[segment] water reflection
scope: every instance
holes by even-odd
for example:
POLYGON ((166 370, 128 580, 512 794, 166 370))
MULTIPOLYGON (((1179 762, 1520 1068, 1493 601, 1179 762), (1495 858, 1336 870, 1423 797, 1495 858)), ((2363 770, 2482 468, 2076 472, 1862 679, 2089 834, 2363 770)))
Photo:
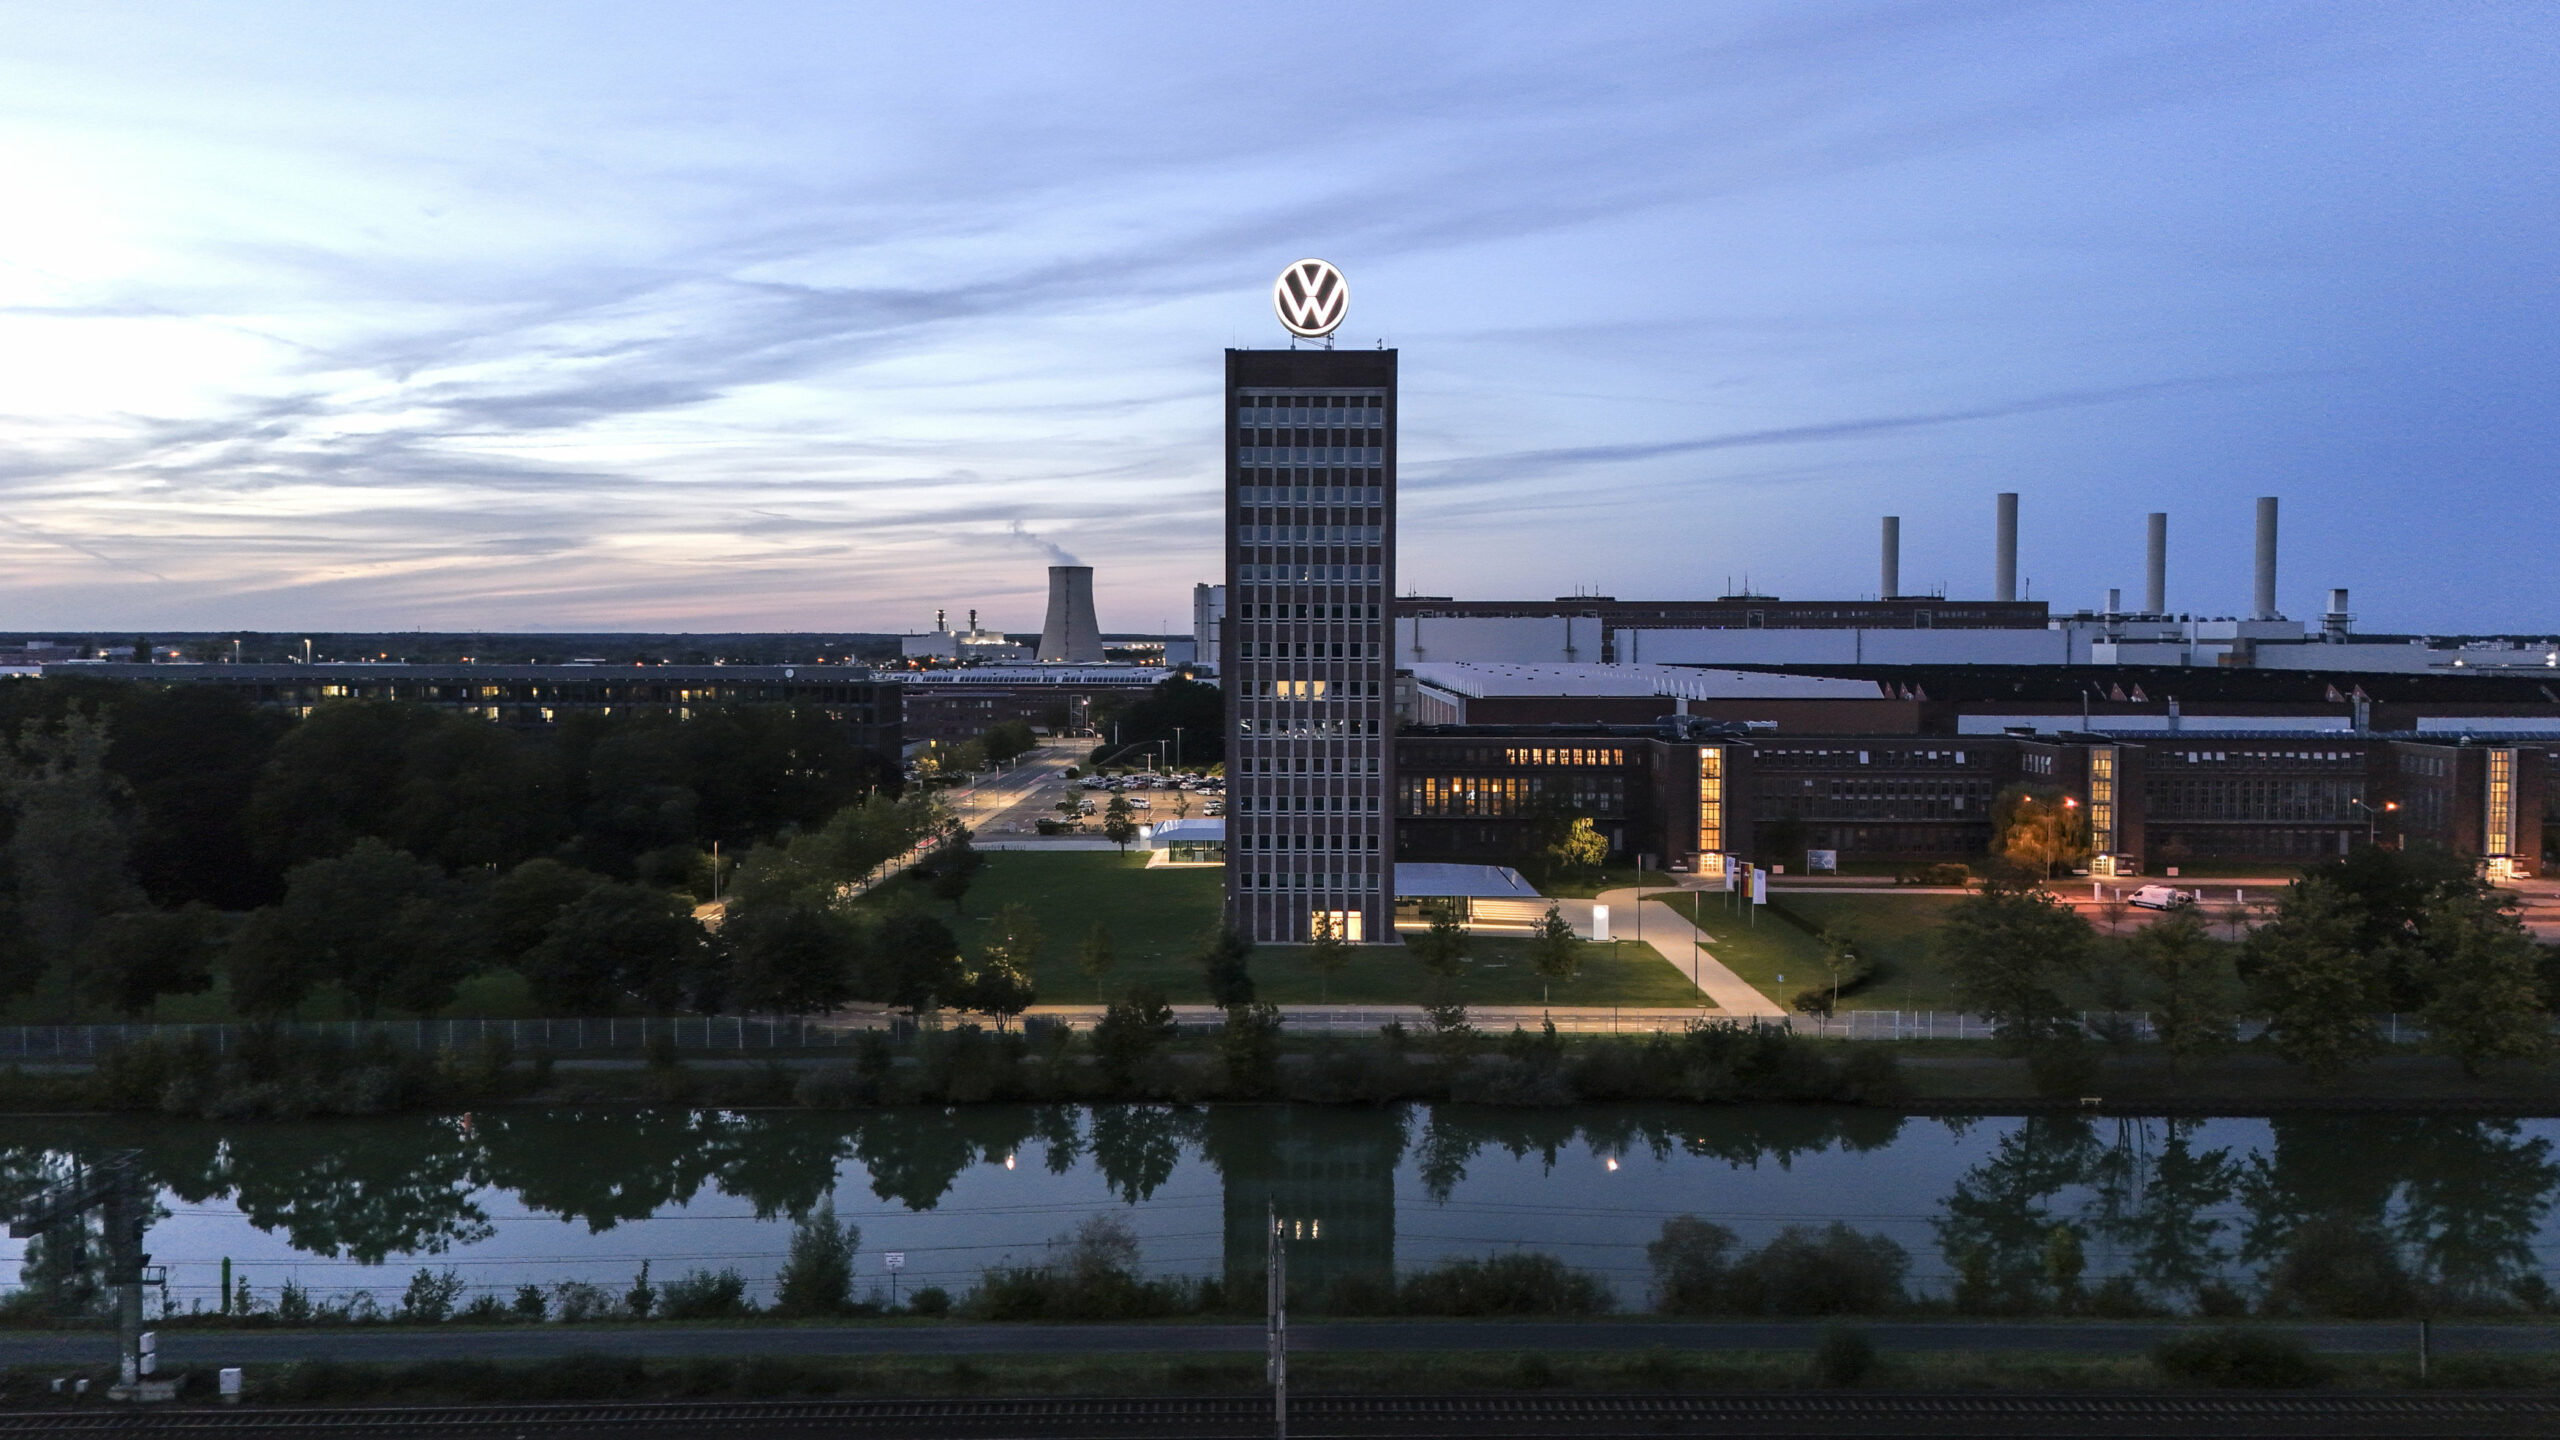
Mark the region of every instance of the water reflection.
MULTIPOLYGON (((1644 1303, 1643 1247, 1669 1214, 1698 1213, 1758 1239, 1788 1223, 1843 1222, 1893 1235, 1916 1255, 1915 1288, 1984 1314, 2144 1304, 2188 1310, 2230 1287, 2315 1309, 2397 1304, 2492 1305, 2541 1300, 2560 1165, 2552 1157, 2560 1123, 2489 1117, 2331 1116, 2263 1120, 2068 1116, 1929 1121, 1864 1110, 1619 1107, 1540 1109, 1137 1105, 886 1109, 872 1112, 539 1111, 240 1126, 117 1119, 0 1120, 0 1199, 31 1192, 80 1158, 133 1147, 173 1216, 153 1238, 162 1260, 197 1267, 276 1237, 296 1256, 366 1265, 445 1256, 482 1287, 567 1278, 566 1265, 731 1255, 760 1280, 783 1250, 782 1225, 832 1195, 841 1209, 866 1192, 884 1208, 862 1213, 875 1238, 940 1254, 946 1285, 1101 1208, 1134 1208, 1158 1267, 1258 1284, 1266 1213, 1293 1225, 1293 1274, 1312 1290, 1509 1244, 1554 1250, 1644 1303), (549 1221, 552 1235, 613 1237, 614 1249, 527 1238, 549 1221)), ((77 1268, 60 1246, 22 1257, 56 1279, 77 1268)))

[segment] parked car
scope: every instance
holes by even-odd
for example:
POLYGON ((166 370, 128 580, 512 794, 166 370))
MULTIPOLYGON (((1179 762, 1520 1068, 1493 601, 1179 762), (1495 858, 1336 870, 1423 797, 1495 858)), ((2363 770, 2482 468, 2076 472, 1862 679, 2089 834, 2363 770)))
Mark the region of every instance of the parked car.
POLYGON ((2133 906, 2164 911, 2194 905, 2199 902, 2196 892, 2163 885, 2144 885, 2125 898, 2133 906))

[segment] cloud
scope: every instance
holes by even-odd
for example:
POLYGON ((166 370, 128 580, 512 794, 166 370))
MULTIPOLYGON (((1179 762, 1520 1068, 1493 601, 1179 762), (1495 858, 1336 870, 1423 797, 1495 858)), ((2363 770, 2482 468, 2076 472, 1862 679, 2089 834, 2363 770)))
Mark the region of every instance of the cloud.
POLYGON ((1018 519, 1009 524, 1009 533, 1012 538, 1048 556, 1055 565, 1075 566, 1083 563, 1062 547, 1028 530, 1018 519))

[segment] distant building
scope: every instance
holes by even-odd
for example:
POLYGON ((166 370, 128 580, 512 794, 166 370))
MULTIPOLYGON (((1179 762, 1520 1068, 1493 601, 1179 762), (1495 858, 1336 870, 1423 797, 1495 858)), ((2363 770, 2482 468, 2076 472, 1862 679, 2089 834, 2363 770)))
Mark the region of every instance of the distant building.
POLYGON ((256 703, 306 716, 320 703, 343 699, 398 701, 449 709, 502 724, 543 727, 580 711, 655 711, 682 717, 720 704, 783 703, 812 706, 855 730, 864 745, 894 763, 902 750, 901 689, 895 682, 860 666, 492 665, 371 663, 158 665, 75 662, 45 667, 45 675, 156 684, 199 684, 231 688, 256 703))
POLYGON ((1166 680, 1167 672, 1161 668, 1114 665, 1071 666, 1019 665, 895 672, 886 675, 903 693, 904 736, 910 743, 960 741, 980 737, 996 724, 1014 720, 1057 734, 1084 734, 1092 732, 1097 700, 1140 693, 1166 680))
POLYGON ((2338 857, 2370 837, 2388 844, 2427 839, 2477 856, 2494 876, 2540 875, 2552 736, 2049 731, 1970 736, 1721 733, 1710 723, 1674 720, 1654 725, 1416 726, 1397 737, 1399 860, 1479 863, 1533 861, 1542 831, 1558 815, 1589 817, 1617 855, 1639 855, 1667 870, 1716 870, 1726 858, 1781 863, 1780 836, 1851 862, 1981 862, 1993 847, 1992 807, 2001 790, 2016 782, 2060 790, 2089 817, 2095 875, 2156 874, 2184 862, 2302 864, 2338 857))

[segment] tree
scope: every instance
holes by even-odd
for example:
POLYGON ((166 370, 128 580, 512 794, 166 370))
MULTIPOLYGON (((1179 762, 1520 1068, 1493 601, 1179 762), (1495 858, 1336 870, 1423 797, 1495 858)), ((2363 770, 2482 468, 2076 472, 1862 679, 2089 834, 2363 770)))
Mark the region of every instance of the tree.
POLYGON ((602 875, 576 868, 546 857, 525 861, 490 885, 482 899, 482 929, 494 958, 503 964, 515 966, 544 939, 547 930, 560 913, 609 880, 602 875))
POLYGON ((1101 1002, 1104 979, 1116 964, 1116 956, 1110 932, 1104 922, 1097 920, 1078 949, 1078 964, 1081 971, 1095 983, 1097 1002, 1101 1002))
POLYGON ((1320 974, 1320 996, 1324 1004, 1329 1002, 1329 984, 1332 977, 1349 963, 1352 953, 1350 945, 1342 936, 1333 913, 1328 911, 1316 914, 1306 958, 1320 974))
POLYGON ((1038 746, 1037 738, 1028 723, 1017 719, 1001 722, 991 727, 981 739, 989 759, 999 764, 1008 764, 1038 746))
POLYGON ((1549 987, 1557 983, 1570 983, 1577 973, 1582 957, 1581 942, 1555 905, 1551 905, 1528 943, 1532 966, 1542 980, 1542 1006, 1550 999, 1549 987))
POLYGON ((984 856, 974 849, 968 829, 956 827, 930 862, 933 893, 952 904, 956 916, 975 875, 984 863, 984 856))
POLYGON ((1826 984, 1799 993, 1792 1002, 1798 1011, 1828 1016, 1835 1013, 1840 993, 1861 983, 1872 973, 1872 966, 1855 940, 1849 935, 1837 930, 1825 930, 1817 937, 1823 948, 1817 963, 1822 968, 1826 984))
POLYGON ((2254 1007, 2267 1016, 2269 1040, 2281 1056, 2323 1079, 2379 1051, 2384 1041, 2373 1015, 2385 1002, 2387 983, 2381 960, 2358 947, 2359 908, 2348 891, 2334 880, 2307 878, 2291 885, 2272 918, 2250 935, 2241 953, 2241 972, 2254 1007))
POLYGON ((1995 799, 1992 817, 1995 853, 2019 869, 2049 880, 2057 867, 2085 858, 2089 852, 2085 812, 2057 787, 2014 784, 2004 788, 1995 799))
POLYGON ((1151 688, 1129 703, 1117 704, 1117 697, 1098 703, 1094 719, 1099 734, 1116 738, 1114 744, 1096 748, 1097 759, 1106 750, 1130 751, 1160 741, 1171 756, 1178 726, 1184 761, 1187 766, 1211 765, 1223 761, 1224 695, 1219 686, 1174 675, 1151 688))
POLYGON ((1093 1031, 1092 1044, 1105 1076, 1116 1086, 1126 1087, 1139 1067, 1174 1037, 1176 1027, 1173 1015, 1161 992, 1150 986, 1136 987, 1125 1000, 1111 1004, 1093 1031))
POLYGON ((284 901, 257 915, 235 935, 228 961, 235 998, 251 1013, 281 1017, 322 984, 340 986, 361 1018, 371 1020, 385 1004, 416 1012, 433 1012, 450 1003, 460 982, 477 965, 478 953, 452 885, 437 867, 367 836, 339 856, 305 863, 289 873, 284 901))
POLYGON ((2227 953, 2210 938, 2203 917, 2190 905, 2170 910, 2135 934, 2127 944, 2150 995, 2149 1017, 2157 1039, 2169 1057, 2173 1073, 2189 1059, 2218 1048, 2229 1040, 2234 1016, 2235 983, 2227 953))
POLYGON ((1951 905, 1939 939, 1959 1004, 1994 1021, 2000 1039, 2015 1053, 2029 1052, 2070 1034, 2070 1011, 2054 987, 2083 967, 2091 936, 2086 921, 2049 895, 1996 881, 1951 905))
POLYGON ((775 1312, 793 1316, 840 1315, 851 1308, 855 1258, 862 1234, 853 1221, 838 1221, 831 1198, 796 1225, 786 1261, 776 1275, 775 1312))
POLYGON ((1227 1010, 1252 1004, 1258 991, 1248 968, 1253 945, 1223 917, 1217 927, 1204 937, 1196 957, 1205 970, 1211 1002, 1227 1010))
POLYGON ((1000 1027, 1029 1008, 1036 1001, 1036 989, 1029 975, 992 951, 978 969, 966 976, 959 1002, 966 1009, 998 1017, 1000 1027))
POLYGON ((1044 938, 1030 909, 1016 902, 1003 906, 996 919, 994 938, 986 948, 981 967, 968 978, 963 1003, 971 1010, 997 1015, 1001 1020, 1020 1013, 1032 1003, 1034 991, 1028 976, 1034 967, 1044 938))
POLYGON ((1250 1097, 1269 1093, 1277 1074, 1281 1020, 1279 1009, 1269 1004, 1241 1003, 1226 1007, 1226 1019, 1220 1038, 1220 1049, 1226 1068, 1230 1090, 1236 1095, 1250 1097))
POLYGON ((1114 793, 1105 811, 1104 833, 1124 854, 1130 840, 1136 837, 1137 827, 1132 810, 1125 796, 1114 793))
POLYGON ((127 1017, 138 1018, 150 1010, 161 995, 199 993, 210 987, 222 936, 221 916, 198 901, 172 911, 141 911, 110 917, 92 929, 80 952, 81 987, 86 994, 127 1017))
POLYGON ((956 938, 945 924, 930 915, 903 913, 887 916, 875 926, 868 944, 860 994, 864 998, 901 1007, 915 1015, 959 1000, 966 979, 956 938))
POLYGON ((1606 858, 1608 849, 1606 839, 1597 831, 1591 817, 1575 816, 1564 828, 1562 833, 1547 849, 1553 863, 1573 872, 1583 871, 1598 867, 1606 858))
POLYGON ((654 887, 616 882, 598 886, 560 912, 546 929, 543 941, 520 961, 537 1002, 558 1013, 601 1016, 633 1002, 652 1013, 669 1014, 697 995, 711 973, 712 943, 684 900, 654 887))
POLYGON ((2437 898, 2421 923, 2426 951, 2434 963, 2432 993, 2422 1011, 2430 1046, 2458 1058, 2466 1074, 2476 1074, 2483 1062, 2544 1059, 2552 1052, 2551 1016, 2539 991, 2538 948, 2518 919, 2507 896, 2480 889, 2467 889, 2437 898))
POLYGON ((47 964, 74 955, 94 927, 108 915, 145 908, 146 898, 130 874, 128 824, 122 811, 126 790, 104 764, 110 741, 106 720, 73 707, 53 726, 29 720, 21 729, 15 754, 0 744, 0 818, 7 820, 8 840, 0 855, 7 881, 0 898, 14 898, 15 939, 0 962, 0 992, 21 993, 35 985, 47 964))
POLYGON ((1473 937, 1458 919, 1453 906, 1440 906, 1431 910, 1429 929, 1410 939, 1409 943, 1426 973, 1438 981, 1453 979, 1460 973, 1471 949, 1473 937))
POLYGON ((740 1009, 785 1014, 808 1014, 832 1009, 852 998, 860 952, 859 936, 850 921, 828 907, 786 900, 743 907, 727 916, 720 931, 720 947, 729 958, 728 1002, 740 1009))

